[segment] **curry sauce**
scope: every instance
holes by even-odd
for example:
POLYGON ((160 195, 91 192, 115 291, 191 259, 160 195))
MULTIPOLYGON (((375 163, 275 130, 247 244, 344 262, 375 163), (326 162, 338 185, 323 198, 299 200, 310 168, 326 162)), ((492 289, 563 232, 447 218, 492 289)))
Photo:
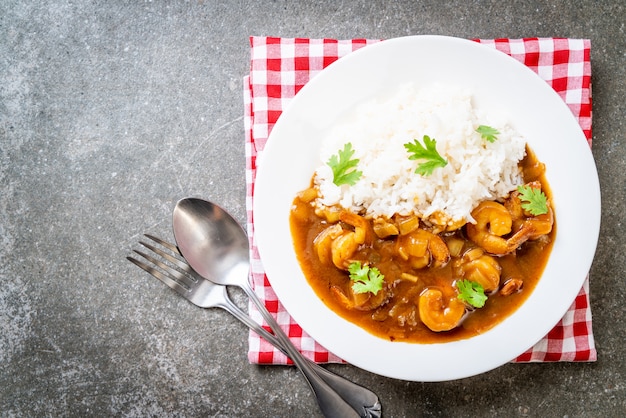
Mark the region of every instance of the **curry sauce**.
MULTIPOLYGON (((346 265, 332 258, 333 262, 325 258, 319 247, 320 236, 332 227, 337 229, 337 235, 351 233, 356 227, 343 221, 321 216, 310 193, 300 193, 294 200, 290 218, 291 231, 298 260, 308 282, 320 299, 335 313, 371 333, 383 339, 416 343, 440 343, 468 338, 485 332, 503 320, 518 308, 530 295, 540 278, 549 257, 556 231, 550 206, 550 230, 546 233, 536 232, 526 236, 522 243, 502 254, 494 254, 469 237, 467 225, 450 230, 440 230, 419 220, 419 228, 406 233, 405 237, 415 236, 416 231, 427 237, 427 256, 424 263, 411 256, 418 253, 412 249, 404 250, 402 232, 387 234, 374 233, 374 219, 366 219, 367 238, 356 245, 347 257, 350 261, 375 266, 384 277, 384 289, 376 294, 354 294, 346 265), (483 307, 477 308, 458 302, 455 283, 464 277, 471 277, 469 266, 483 259, 498 272, 497 282, 493 286, 485 285, 485 292, 488 297, 483 307), (420 301, 429 289, 437 289, 442 301, 434 303, 442 312, 460 306, 461 311, 453 327, 432 329, 421 310, 420 301)), ((545 176, 543 165, 528 148, 527 155, 520 163, 524 183, 538 185, 551 202, 551 195, 545 176)), ((537 218, 526 213, 524 218, 513 222, 513 230, 500 238, 511 242, 518 232, 537 218)), ((387 220, 392 227, 407 218, 387 220)), ((512 213, 508 202, 498 202, 502 206, 512 213)))

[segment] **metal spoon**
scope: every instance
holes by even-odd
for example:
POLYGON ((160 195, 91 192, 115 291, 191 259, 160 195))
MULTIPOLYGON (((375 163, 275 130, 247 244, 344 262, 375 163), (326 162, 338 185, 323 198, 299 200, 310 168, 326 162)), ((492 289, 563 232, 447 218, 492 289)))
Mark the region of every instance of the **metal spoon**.
POLYGON ((312 363, 306 360, 291 342, 253 290, 249 282, 249 256, 248 239, 244 230, 234 218, 219 206, 205 200, 193 198, 179 200, 173 211, 173 226, 175 239, 181 253, 193 269, 203 277, 215 283, 240 287, 248 296, 256 306, 293 362, 304 375, 315 395, 321 411, 327 417, 348 417, 352 416, 379 417, 381 406, 377 396, 369 390, 336 375, 328 380, 329 373, 317 374, 313 368, 312 363))

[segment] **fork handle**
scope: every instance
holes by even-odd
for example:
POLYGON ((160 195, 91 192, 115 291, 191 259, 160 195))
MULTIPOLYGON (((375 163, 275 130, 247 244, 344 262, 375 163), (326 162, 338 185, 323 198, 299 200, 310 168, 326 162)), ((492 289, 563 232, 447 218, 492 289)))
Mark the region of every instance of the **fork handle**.
MULTIPOLYGON (((368 389, 332 372, 305 358, 315 373, 331 387, 354 409, 364 418, 380 418, 382 413, 382 407, 377 395, 368 389)), ((285 355, 289 356, 281 341, 256 322, 229 299, 227 299, 219 306, 230 313, 251 329, 270 343, 285 355)))

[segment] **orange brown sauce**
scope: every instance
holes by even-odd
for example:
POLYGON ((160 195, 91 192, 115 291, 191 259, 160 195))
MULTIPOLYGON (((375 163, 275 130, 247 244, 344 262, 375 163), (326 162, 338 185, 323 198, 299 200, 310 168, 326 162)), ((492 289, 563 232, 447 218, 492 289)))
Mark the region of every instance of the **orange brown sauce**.
MULTIPOLYGON (((300 194, 294 200, 290 218, 291 231, 297 256, 307 281, 321 300, 338 315, 383 339, 416 343, 438 343, 464 339, 483 333, 503 320, 521 306, 536 286, 548 260, 556 231, 554 226, 549 234, 525 242, 510 254, 492 256, 501 267, 499 287, 490 294, 484 307, 477 309, 468 308, 459 325, 448 331, 434 332, 420 320, 418 301, 425 289, 440 288, 448 295, 459 277, 459 265, 462 261, 462 255, 479 246, 467 237, 466 226, 450 231, 436 233, 450 247, 456 247, 446 263, 435 263, 431 260, 427 266, 418 269, 411 261, 398 256, 398 236, 381 238, 373 233, 367 243, 359 245, 350 259, 376 266, 385 277, 385 293, 377 300, 372 294, 372 300, 357 308, 347 306, 344 299, 336 297, 338 293, 349 294, 351 285, 348 272, 330 263, 322 263, 314 245, 315 238, 329 226, 329 222, 317 215, 314 205, 300 194), (522 287, 504 295, 502 289, 511 277, 523 283, 522 287)), ((525 183, 540 181, 542 190, 551 202, 551 194, 545 177, 543 165, 528 148, 527 155, 520 163, 525 183)))

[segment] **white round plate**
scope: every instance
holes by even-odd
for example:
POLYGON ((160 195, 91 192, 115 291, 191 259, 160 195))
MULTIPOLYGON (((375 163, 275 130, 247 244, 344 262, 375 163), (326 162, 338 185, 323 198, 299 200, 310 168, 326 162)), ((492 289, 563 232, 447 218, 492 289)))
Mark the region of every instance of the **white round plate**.
POLYGON ((544 337, 569 308, 581 288, 594 256, 600 225, 600 190, 594 160, 581 129, 569 109, 549 85, 521 63, 493 48, 463 39, 438 36, 413 36, 388 40, 358 50, 332 64, 305 85, 282 114, 272 131, 258 165, 254 199, 255 235, 264 269, 272 286, 283 305, 304 330, 324 347, 353 365, 383 376, 412 381, 442 381, 463 378, 491 370, 514 359, 544 337), (305 279, 295 255, 289 224, 290 207, 297 192, 307 187, 315 169, 321 162, 318 155, 324 135, 345 113, 364 101, 388 94, 409 81, 419 86, 437 82, 468 87, 474 94, 475 103, 483 110, 504 111, 513 127, 524 136, 541 161, 546 164, 548 180, 552 190, 558 230, 551 257, 535 290, 521 307, 503 322, 484 334, 464 340, 441 344, 419 344, 391 342, 374 336, 338 316, 320 301, 305 279))

